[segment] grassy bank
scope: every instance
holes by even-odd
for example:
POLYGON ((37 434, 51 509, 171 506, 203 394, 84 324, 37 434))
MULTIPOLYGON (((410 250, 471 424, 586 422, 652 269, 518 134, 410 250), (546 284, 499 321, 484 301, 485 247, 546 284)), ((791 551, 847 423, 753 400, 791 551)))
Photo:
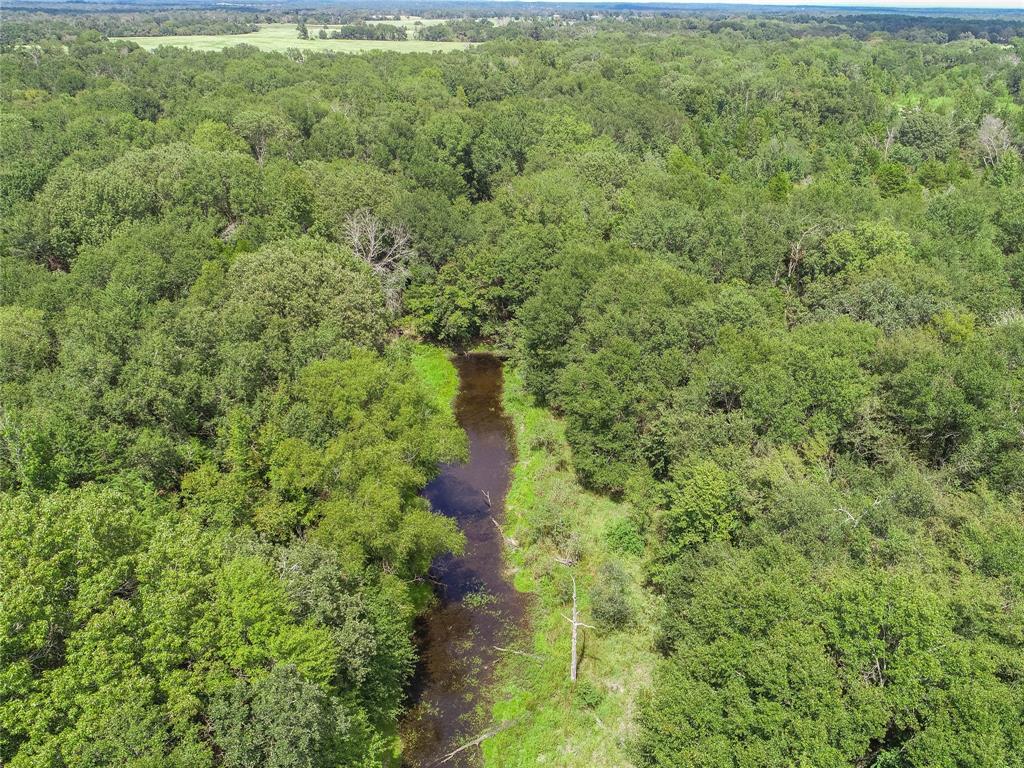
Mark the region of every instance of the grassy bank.
POLYGON ((240 34, 124 37, 112 38, 134 42, 146 50, 153 50, 161 46, 185 47, 202 51, 219 51, 235 45, 248 44, 263 50, 281 52, 293 49, 308 51, 331 51, 347 53, 357 53, 375 50, 382 50, 402 52, 428 52, 458 50, 470 47, 471 43, 426 41, 414 39, 394 41, 319 39, 314 32, 309 39, 299 39, 296 24, 265 24, 255 32, 240 34))
POLYGON ((420 378, 435 396, 437 405, 454 418, 454 402, 459 386, 458 373, 450 359, 451 354, 448 350, 427 344, 418 342, 413 345, 412 362, 413 366, 420 378))
POLYGON ((506 370, 504 407, 514 421, 518 446, 518 459, 507 503, 505 534, 515 540, 507 555, 519 589, 533 594, 531 636, 518 650, 530 656, 509 653, 500 671, 493 710, 493 722, 516 721, 514 727, 484 742, 485 765, 490 768, 547 765, 561 768, 629 765, 626 752, 637 694, 648 684, 655 658, 652 646, 655 607, 650 596, 641 589, 640 559, 633 546, 612 543, 608 531, 628 529, 629 507, 585 492, 576 482, 561 424, 547 411, 532 405, 514 369, 506 370), (593 600, 610 567, 619 566, 627 576, 626 591, 633 615, 628 624, 616 630, 594 618, 593 600), (599 626, 580 637, 582 657, 576 686, 569 682, 570 626, 563 616, 571 612, 571 572, 577 576, 582 621, 599 626), (568 554, 579 558, 572 568, 557 562, 568 554))
MULTIPOLYGON (((412 348, 411 359, 412 365, 418 377, 432 395, 438 408, 454 421, 454 403, 459 387, 458 373, 451 360, 451 354, 449 350, 418 341, 408 341, 412 348)), ((388 735, 392 742, 391 751, 381 768, 400 768, 403 748, 398 728, 394 727, 388 735)), ((418 611, 426 611, 434 602, 434 591, 426 580, 412 587, 414 598, 418 611)))

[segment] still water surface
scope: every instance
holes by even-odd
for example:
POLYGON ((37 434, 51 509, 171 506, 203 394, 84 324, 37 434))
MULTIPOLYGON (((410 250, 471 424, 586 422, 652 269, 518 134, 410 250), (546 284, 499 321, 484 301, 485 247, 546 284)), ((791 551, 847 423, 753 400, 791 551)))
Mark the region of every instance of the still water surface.
MULTIPOLYGON (((412 689, 412 707, 401 724, 404 768, 429 768, 488 726, 486 697, 494 665, 501 653, 494 647, 509 644, 524 620, 524 597, 513 589, 504 572, 502 535, 494 521, 502 523, 514 452, 512 424, 501 407, 502 369, 499 359, 487 354, 467 354, 453 358, 461 382, 455 405, 456 418, 469 438, 469 462, 444 466, 441 473, 422 493, 437 512, 454 518, 467 538, 463 556, 446 555, 435 562, 430 570, 437 587, 438 605, 423 618, 419 630, 421 662, 412 689)), ((480 764, 480 748, 472 747, 445 763, 446 768, 471 768, 480 764)))

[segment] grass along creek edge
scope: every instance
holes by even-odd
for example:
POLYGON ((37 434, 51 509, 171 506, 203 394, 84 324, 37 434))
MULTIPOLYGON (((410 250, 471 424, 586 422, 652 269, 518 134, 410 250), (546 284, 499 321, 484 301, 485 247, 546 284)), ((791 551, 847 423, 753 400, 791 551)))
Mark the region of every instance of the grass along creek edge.
POLYGON ((621 531, 629 529, 630 507, 582 490, 573 473, 563 424, 544 408, 533 405, 516 369, 505 366, 503 406, 513 420, 517 444, 517 458, 506 503, 506 560, 518 590, 532 594, 529 611, 531 636, 523 638, 523 644, 503 657, 493 694, 492 723, 516 722, 514 726, 486 740, 482 746, 487 768, 517 768, 544 764, 566 768, 615 768, 631 764, 627 756, 637 695, 649 685, 657 656, 652 645, 658 607, 655 598, 642 587, 642 555, 634 545, 622 547, 621 531), (631 620, 615 630, 594 617, 592 598, 609 567, 625 575, 624 591, 632 609, 631 620), (598 626, 579 638, 582 655, 576 686, 569 681, 571 631, 564 617, 572 610, 570 568, 558 562, 568 546, 579 554, 572 571, 577 579, 582 620, 598 626))

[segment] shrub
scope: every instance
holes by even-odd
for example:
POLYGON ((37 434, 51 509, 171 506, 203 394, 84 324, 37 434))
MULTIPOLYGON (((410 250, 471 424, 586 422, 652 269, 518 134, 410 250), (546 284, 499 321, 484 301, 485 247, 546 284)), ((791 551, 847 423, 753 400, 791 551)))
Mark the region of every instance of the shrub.
POLYGON ((643 553, 645 545, 644 537, 636 523, 631 518, 622 518, 609 523, 605 531, 605 538, 609 548, 613 552, 620 554, 638 556, 643 553))
POLYGON ((604 698, 604 692, 588 680, 582 680, 577 682, 575 690, 575 696, 582 706, 589 709, 595 709, 600 705, 604 698))
POLYGON ((633 620, 634 609, 630 594, 630 578, 621 565, 615 562, 609 562, 599 568, 594 586, 591 593, 591 612, 594 618, 601 627, 609 629, 619 629, 629 624, 633 620))
POLYGON ((542 450, 549 455, 553 455, 557 450, 559 443, 557 432, 553 424, 549 422, 543 422, 530 437, 528 442, 528 446, 531 451, 542 450))

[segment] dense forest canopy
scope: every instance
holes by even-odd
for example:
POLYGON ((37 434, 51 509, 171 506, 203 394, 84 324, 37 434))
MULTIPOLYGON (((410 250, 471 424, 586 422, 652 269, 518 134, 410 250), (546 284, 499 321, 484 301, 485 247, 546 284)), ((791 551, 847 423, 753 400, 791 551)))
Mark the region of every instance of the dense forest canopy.
MULTIPOLYGON (((565 420, 575 473, 586 486, 630 505, 630 534, 661 609, 657 646, 663 659, 637 713, 631 748, 637 766, 837 766, 994 768, 1024 764, 1024 20, 1012 15, 995 19, 694 15, 524 19, 475 49, 447 54, 268 54, 244 45, 213 54, 108 41, 127 21, 36 15, 12 19, 0 57, 0 586, 0 764, 22 766, 371 766, 386 758, 415 659, 410 626, 428 591, 422 579, 433 557, 462 545, 457 529, 417 495, 441 463, 464 455, 463 437, 417 365, 412 334, 457 348, 484 339, 508 356, 533 396, 565 420)), ((156 30, 242 31, 253 19, 225 12, 195 18, 166 14, 131 21, 156 30)), ((462 20, 445 25, 452 34, 485 23, 462 20)))

